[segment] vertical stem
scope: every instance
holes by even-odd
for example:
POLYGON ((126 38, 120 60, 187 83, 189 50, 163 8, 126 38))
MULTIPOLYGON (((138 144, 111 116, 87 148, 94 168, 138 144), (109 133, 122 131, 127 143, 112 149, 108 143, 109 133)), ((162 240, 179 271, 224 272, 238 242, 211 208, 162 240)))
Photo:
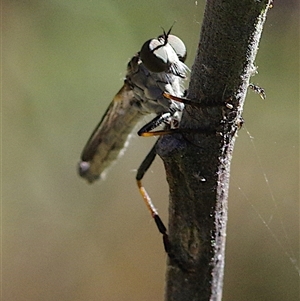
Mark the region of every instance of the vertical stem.
POLYGON ((169 223, 170 240, 177 260, 169 260, 167 272, 166 300, 170 301, 217 300, 221 300, 224 270, 227 214, 227 201, 229 185, 230 167, 236 132, 241 124, 243 106, 250 77, 255 72, 254 63, 263 26, 270 1, 234 0, 211 0, 207 2, 198 51, 192 70, 188 98, 206 105, 207 107, 186 106, 182 119, 181 126, 184 133, 162 137, 158 144, 157 151, 164 161, 170 190, 169 223))

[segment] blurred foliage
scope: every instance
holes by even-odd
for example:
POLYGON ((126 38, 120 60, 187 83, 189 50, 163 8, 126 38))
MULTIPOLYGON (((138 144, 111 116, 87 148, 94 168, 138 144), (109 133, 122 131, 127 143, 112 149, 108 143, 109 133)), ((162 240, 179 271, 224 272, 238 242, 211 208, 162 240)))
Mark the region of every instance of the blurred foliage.
MULTIPOLYGON (((167 29, 176 21, 173 32, 184 40, 189 52, 187 64, 192 65, 198 41, 204 5, 203 1, 100 1, 91 0, 7 1, 2 2, 2 240, 2 300, 26 301, 51 300, 163 300, 165 257, 161 240, 135 186, 135 170, 155 140, 133 137, 126 153, 111 169, 105 181, 89 186, 77 176, 75 167, 84 144, 114 95, 121 86, 127 61, 141 46, 144 41, 161 33, 161 26, 167 29)), ((266 23, 257 59, 259 73, 252 80, 265 88, 268 98, 264 101, 250 91, 246 103, 244 115, 246 122, 237 139, 232 168, 224 294, 223 300, 299 300, 299 277, 293 260, 299 258, 299 13, 297 2, 279 3, 275 1, 266 23), (250 138, 247 131, 255 138, 250 138)), ((161 162, 158 158, 145 178, 145 184, 166 222, 168 190, 161 162)))

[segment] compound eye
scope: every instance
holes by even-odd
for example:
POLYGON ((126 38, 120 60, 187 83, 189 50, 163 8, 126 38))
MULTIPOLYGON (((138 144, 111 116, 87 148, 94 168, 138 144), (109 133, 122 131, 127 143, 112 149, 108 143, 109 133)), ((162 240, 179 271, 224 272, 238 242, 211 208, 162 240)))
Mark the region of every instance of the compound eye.
POLYGON ((169 34, 167 40, 168 42, 174 50, 178 57, 181 62, 184 62, 186 59, 187 55, 187 51, 185 45, 181 39, 174 35, 169 34))
POLYGON ((140 57, 143 63, 148 70, 159 73, 160 72, 168 71, 169 67, 169 58, 170 54, 167 52, 169 51, 164 42, 162 39, 152 39, 147 41, 146 41, 142 47, 140 53, 140 57))

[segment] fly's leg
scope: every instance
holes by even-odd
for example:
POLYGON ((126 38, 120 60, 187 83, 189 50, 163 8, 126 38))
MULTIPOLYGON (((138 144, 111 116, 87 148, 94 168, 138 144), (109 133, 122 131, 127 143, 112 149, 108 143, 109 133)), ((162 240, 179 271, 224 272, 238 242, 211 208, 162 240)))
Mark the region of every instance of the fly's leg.
MULTIPOLYGON (((172 252, 171 244, 168 236, 167 229, 161 219, 150 197, 147 192, 142 183, 142 179, 154 160, 156 156, 156 148, 158 141, 156 142, 139 167, 137 172, 136 179, 138 188, 149 211, 154 220, 159 231, 163 235, 163 240, 164 248, 170 259, 174 260, 182 269, 186 269, 185 268, 172 252)), ((166 128, 162 130, 152 131, 162 124, 169 124, 170 119, 174 116, 172 112, 167 112, 157 116, 148 123, 141 128, 138 132, 139 136, 147 137, 154 136, 160 136, 168 134, 173 134, 176 132, 182 132, 182 129, 171 128, 166 126, 166 128)), ((169 99, 177 101, 182 102, 189 105, 198 105, 192 101, 187 99, 174 96, 168 93, 164 93, 164 96, 169 99)))
MULTIPOLYGON (((155 222, 157 227, 159 231, 163 236, 163 240, 164 248, 169 257, 172 258, 171 249, 166 227, 159 216, 157 211, 150 197, 147 192, 142 183, 142 179, 154 160, 156 156, 156 147, 158 142, 156 142, 139 167, 137 172, 136 179, 139 190, 148 209, 155 222)), ((168 112, 161 115, 156 116, 156 117, 144 126, 138 131, 138 135, 146 137, 153 136, 158 136, 168 134, 172 132, 173 134, 174 130, 170 130, 167 129, 165 130, 150 132, 159 126, 163 123, 167 122, 172 116, 172 112, 168 112)))
MULTIPOLYGON (((181 269, 188 272, 193 272, 193 267, 187 267, 186 261, 183 261, 178 257, 174 254, 171 242, 170 242, 166 227, 160 217, 150 197, 147 192, 142 183, 142 179, 154 160, 156 156, 156 147, 159 140, 158 139, 139 167, 137 172, 136 179, 137 184, 139 191, 142 196, 144 201, 151 215, 152 216, 159 231, 162 235, 164 248, 170 259, 181 269)), ((146 137, 153 136, 159 136, 168 134, 172 134, 176 132, 182 132, 182 129, 177 129, 169 128, 159 131, 151 131, 163 123, 167 124, 171 117, 173 116, 171 112, 168 112, 157 116, 138 131, 138 135, 146 137)))
POLYGON ((163 94, 164 97, 169 99, 172 100, 182 103, 187 104, 185 105, 198 106, 202 106, 202 104, 200 104, 193 102, 193 101, 186 98, 180 97, 178 97, 169 93, 165 92, 163 94))
POLYGON ((262 99, 266 99, 266 94, 264 89, 259 86, 252 83, 250 83, 249 86, 249 88, 253 90, 255 92, 259 94, 259 95, 262 99))
MULTIPOLYGON (((169 122, 168 122, 172 117, 173 116, 172 112, 167 112, 157 116, 139 130, 138 133, 139 136, 147 137, 154 136, 160 136, 169 134, 173 134, 177 132, 184 132, 184 130, 183 129, 171 128, 166 128, 162 130, 152 131, 156 128, 163 123, 169 124, 169 122)), ((171 100, 183 103, 187 105, 199 107, 205 107, 210 106, 209 104, 200 104, 186 98, 178 97, 170 94, 164 91, 163 96, 171 100)), ((212 107, 213 106, 219 106, 219 104, 211 104, 212 107)), ((226 103, 225 103, 225 105, 231 105, 226 103)))
MULTIPOLYGON (((214 103, 198 103, 190 99, 183 97, 179 97, 166 92, 164 92, 163 95, 164 97, 178 102, 183 103, 186 105, 189 105, 193 107, 197 107, 202 108, 211 107, 222 106, 222 104, 214 103)), ((230 102, 225 101, 223 105, 227 107, 227 106, 231 106, 230 102)), ((231 99, 231 97, 227 99, 230 101, 231 99)))
MULTIPOLYGON (((170 259, 174 262, 183 270, 188 271, 192 271, 192 269, 187 268, 185 263, 184 263, 173 253, 172 246, 170 242, 166 227, 160 217, 150 197, 147 192, 142 183, 142 179, 154 160, 156 156, 156 148, 158 141, 158 139, 139 167, 137 172, 136 179, 137 184, 138 188, 149 211, 154 220, 157 227, 159 231, 162 235, 164 248, 170 259)), ((154 129, 161 124, 167 121, 172 114, 170 113, 166 113, 159 116, 155 117, 152 121, 147 124, 138 132, 140 136, 152 136, 170 134, 180 130, 178 129, 165 129, 167 130, 149 132, 154 129)))
MULTIPOLYGON (((197 103, 192 100, 182 97, 178 97, 170 94, 164 91, 163 96, 166 98, 188 105, 196 107, 203 107, 214 106, 217 104, 205 104, 197 103)), ((250 83, 248 87, 259 95, 262 99, 266 99, 266 95, 265 90, 261 87, 252 83, 250 83)), ((224 104, 227 106, 229 105, 230 107, 230 103, 225 102, 224 104)), ((231 99, 230 97, 229 100, 231 99)))
POLYGON ((155 222, 157 227, 159 231, 162 235, 163 236, 163 240, 164 248, 167 254, 172 258, 170 245, 168 237, 167 230, 164 224, 158 214, 157 210, 152 202, 152 201, 142 183, 142 179, 154 160, 156 156, 156 148, 157 142, 156 142, 139 167, 137 172, 136 179, 139 190, 148 209, 155 222))
POLYGON ((141 128, 138 132, 138 135, 141 136, 145 137, 156 136, 160 136, 176 132, 176 129, 168 129, 153 131, 152 130, 156 128, 163 123, 167 123, 168 120, 172 117, 172 113, 170 112, 168 112, 157 116, 148 123, 141 128))

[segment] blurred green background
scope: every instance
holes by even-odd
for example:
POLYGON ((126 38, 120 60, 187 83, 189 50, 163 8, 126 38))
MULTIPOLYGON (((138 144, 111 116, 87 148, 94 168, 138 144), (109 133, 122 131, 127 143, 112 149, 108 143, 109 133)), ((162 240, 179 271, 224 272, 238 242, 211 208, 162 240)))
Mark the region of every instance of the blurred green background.
MULTIPOLYGON (((111 100, 122 84, 127 62, 146 40, 161 34, 161 26, 167 29, 176 21, 173 32, 184 40, 189 52, 187 64, 191 67, 197 46, 204 5, 204 1, 98 1, 94 0, 2 1, 2 238, 2 300, 10 301, 71 300, 163 300, 166 257, 160 237, 135 185, 135 171, 155 139, 133 137, 126 153, 111 169, 106 180, 89 186, 76 175, 76 166, 83 146, 111 100)), ((239 132, 232 165, 224 292, 224 300, 299 300, 299 277, 296 268, 299 264, 291 262, 299 257, 299 14, 297 1, 285 1, 283 5, 276 1, 273 9, 269 12, 256 62, 259 72, 252 80, 265 88, 268 97, 264 102, 255 93, 249 92, 245 107, 245 127, 239 132), (252 143, 247 131, 254 137, 252 143)), ((163 218, 167 222, 168 189, 161 160, 157 158, 144 182, 163 218)))

